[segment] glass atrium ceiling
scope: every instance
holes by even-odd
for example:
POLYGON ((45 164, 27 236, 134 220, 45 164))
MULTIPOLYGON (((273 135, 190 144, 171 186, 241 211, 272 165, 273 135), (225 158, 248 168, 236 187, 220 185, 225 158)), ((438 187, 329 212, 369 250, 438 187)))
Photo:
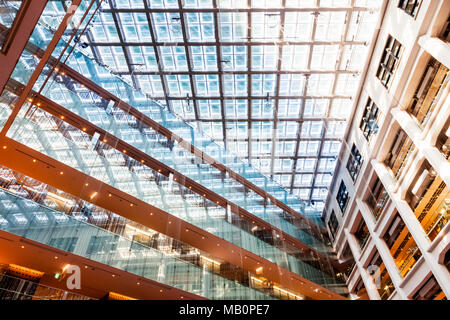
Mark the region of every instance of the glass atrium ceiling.
POLYGON ((314 202, 317 209, 321 211, 328 192, 342 140, 353 105, 353 98, 356 93, 378 16, 380 0, 104 0, 102 6, 78 44, 86 53, 168 108, 262 172, 302 199, 314 202))

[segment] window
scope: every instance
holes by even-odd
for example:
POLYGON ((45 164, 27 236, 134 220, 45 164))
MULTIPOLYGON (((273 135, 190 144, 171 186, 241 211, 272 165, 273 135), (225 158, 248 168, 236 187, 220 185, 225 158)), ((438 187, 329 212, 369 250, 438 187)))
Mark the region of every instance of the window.
POLYGON ((398 7, 404 11, 411 16, 414 17, 416 16, 419 6, 420 6, 421 0, 400 0, 399 3, 398 7))
POLYGON ((363 132, 363 134, 367 141, 369 141, 370 137, 378 132, 379 128, 377 124, 377 122, 379 114, 379 110, 375 103, 369 98, 366 105, 362 119, 361 118, 360 128, 363 132))
POLYGON ((435 108, 444 88, 446 88, 449 81, 450 75, 449 69, 431 57, 417 87, 409 107, 408 110, 411 114, 417 118, 417 119, 423 128, 429 119, 432 112, 434 112, 435 108))
POLYGON ((355 181, 363 162, 362 157, 355 145, 356 144, 353 144, 349 158, 346 167, 353 181, 355 181))
POLYGON ((376 219, 378 219, 383 211, 389 199, 389 196, 382 183, 380 179, 377 176, 376 178, 371 186, 371 191, 368 195, 366 201, 373 214, 376 219))
POLYGON ((343 181, 342 180, 337 194, 336 199, 340 208, 342 212, 343 214, 344 212, 349 198, 348 191, 343 181))
POLYGON ((401 52, 402 46, 398 41, 391 36, 389 36, 377 71, 377 77, 381 82, 384 87, 388 88, 392 81, 396 68, 397 68, 401 52))
POLYGON ((339 224, 335 214, 335 212, 336 211, 332 210, 328 223, 329 228, 331 232, 332 238, 334 239, 339 226, 339 224))

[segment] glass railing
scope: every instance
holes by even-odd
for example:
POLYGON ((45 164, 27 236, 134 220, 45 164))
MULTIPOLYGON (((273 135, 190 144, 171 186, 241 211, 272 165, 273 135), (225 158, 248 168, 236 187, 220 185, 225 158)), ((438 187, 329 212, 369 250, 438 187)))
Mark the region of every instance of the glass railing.
POLYGON ((420 258, 422 256, 421 252, 417 246, 415 246, 415 242, 413 240, 413 245, 412 245, 405 251, 406 255, 400 260, 396 262, 399 269, 401 275, 404 277, 408 274, 413 267, 420 258))
POLYGON ((52 287, 44 285, 28 280, 4 274, 0 274, 0 283, 8 283, 8 287, 4 287, 0 286, 0 300, 95 300, 93 298, 78 294, 52 287))
POLYGON ((425 127, 441 96, 444 88, 447 86, 450 74, 449 69, 432 58, 427 67, 422 77, 422 79, 412 100, 408 110, 412 115, 416 117, 421 126, 425 127))
POLYGON ((366 201, 375 219, 377 222, 379 218, 385 209, 388 202, 389 198, 388 192, 383 187, 382 190, 377 197, 371 193, 370 192, 366 200, 366 201))
POLYGON ((46 245, 52 246, 95 261, 189 292, 211 299, 270 299, 271 297, 257 291, 211 273, 207 270, 178 259, 137 242, 125 238, 49 208, 0 189, 0 229, 46 245))
POLYGON ((2 105, 0 108, 0 130, 2 130, 4 126, 12 111, 13 106, 15 101, 17 100, 17 96, 13 94, 7 90, 4 90, 0 96, 0 104, 2 105))
POLYGON ((415 205, 410 209, 414 210, 415 215, 419 221, 427 236, 430 241, 433 241, 442 230, 449 219, 449 209, 448 205, 450 201, 450 190, 440 176, 436 176, 430 183, 429 187, 424 192, 422 197, 415 200, 415 203, 409 203, 415 205))
POLYGON ((377 287, 381 300, 387 300, 391 296, 395 289, 390 276, 384 264, 384 262, 382 262, 379 267, 379 271, 375 273, 375 277, 374 281, 377 287))
POLYGON ((8 133, 8 136, 32 148, 142 200, 220 237, 243 248, 290 270, 312 281, 325 286, 330 285, 334 287, 338 284, 333 277, 259 239, 260 238, 238 227, 244 222, 237 216, 233 219, 237 226, 226 219, 226 210, 212 202, 193 192, 184 186, 175 182, 170 183, 166 177, 133 160, 124 154, 99 141, 93 146, 90 136, 37 108, 29 113, 31 119, 23 117, 28 105, 19 114, 8 133))
POLYGON ((427 235, 432 242, 443 229, 450 219, 450 192, 447 192, 444 201, 443 199, 435 210, 435 216, 431 219, 431 223, 429 223, 429 227, 427 229, 427 235))
MULTIPOLYGON (((220 261, 214 256, 151 229, 136 222, 115 214, 64 192, 6 167, 0 166, 0 188, 10 193, 43 205, 61 213, 68 215, 78 220, 111 232, 119 236, 155 249, 165 254, 198 266, 227 279, 237 282, 245 286, 249 286, 249 277, 255 278, 257 276, 237 266, 224 261, 220 261)), ((69 238, 59 238, 52 245, 65 248, 69 251, 74 242, 69 238), (69 243, 64 243, 69 239, 69 243)), ((276 297, 275 292, 267 291, 268 287, 255 289, 276 297)))
MULTIPOLYGON (((134 88, 121 78, 114 75, 106 68, 95 62, 93 58, 85 55, 76 48, 66 63, 78 72, 107 90, 146 115, 199 149, 225 165, 248 180, 286 204, 301 214, 305 214, 304 210, 305 204, 297 197, 289 193, 274 181, 263 175, 256 170, 250 165, 246 163, 237 157, 229 153, 221 146, 215 143, 212 139, 188 124, 171 112, 166 108, 134 88)), ((31 42, 39 47, 45 47, 51 37, 52 33, 41 21, 41 25, 36 28, 31 38, 31 42)), ((318 224, 322 224, 319 213, 314 212, 308 217, 318 224)), ((91 103, 96 103, 94 95, 89 95, 85 99, 91 99, 91 103)))
POLYGON ((400 129, 397 133, 396 138, 392 145, 391 150, 397 143, 400 145, 396 147, 396 151, 390 151, 386 160, 385 159, 385 164, 391 169, 395 179, 398 180, 402 173, 412 153, 415 149, 414 143, 412 141, 403 130, 400 129))

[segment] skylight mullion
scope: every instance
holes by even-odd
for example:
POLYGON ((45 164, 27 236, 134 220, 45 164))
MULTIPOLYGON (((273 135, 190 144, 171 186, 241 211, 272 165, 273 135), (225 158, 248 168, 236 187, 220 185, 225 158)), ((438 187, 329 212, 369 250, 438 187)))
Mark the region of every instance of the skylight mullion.
MULTIPOLYGON (((316 99, 320 98, 327 99, 352 99, 352 96, 341 96, 337 95, 333 96, 329 95, 323 96, 293 95, 291 96, 281 95, 277 97, 272 97, 273 100, 281 99, 281 100, 285 99, 289 99, 293 100, 298 99, 316 99)), ((235 99, 239 100, 240 99, 244 99, 259 100, 265 97, 255 97, 257 96, 250 97, 246 94, 247 95, 223 96, 224 97, 218 96, 207 96, 197 97, 194 99, 201 99, 199 100, 209 99, 213 99, 219 100, 223 98, 223 100, 235 99)), ((152 96, 151 99, 154 100, 186 100, 186 97, 171 96, 167 97, 163 96, 152 96)), ((139 102, 136 102, 136 105, 139 105, 139 102)), ((107 81, 103 83, 108 83, 107 81)), ((193 99, 191 96, 191 100, 193 99)))
MULTIPOLYGON (((331 72, 330 70, 300 70, 278 71, 259 71, 237 70, 233 70, 232 74, 236 75, 251 75, 255 74, 260 75, 302 75, 306 73, 309 74, 315 74, 317 75, 334 73, 332 74, 347 74, 358 75, 359 73, 358 71, 344 70, 336 70, 331 72)), ((175 72, 172 70, 168 70, 154 71, 148 70, 150 71, 137 71, 132 74, 137 75, 149 75, 172 74, 175 72)), ((220 72, 211 70, 211 71, 206 70, 202 71, 194 71, 193 72, 198 75, 223 74, 231 74, 224 70, 220 72)), ((180 75, 188 75, 191 73, 187 70, 177 70, 176 73, 180 75)), ((125 71, 119 71, 115 74, 123 75, 128 73, 125 71)))
MULTIPOLYGON (((295 175, 298 159, 298 155, 301 137, 303 122, 300 122, 298 130, 298 135, 295 148, 294 162, 293 167, 292 174, 295 175)), ((303 115, 304 113, 307 93, 307 89, 309 84, 310 73, 305 74, 305 78, 303 92, 301 111, 300 119, 304 119, 303 115)), ((312 31, 309 40, 312 41, 315 37, 316 30, 317 24, 317 17, 319 13, 318 10, 311 10, 311 14, 314 15, 312 31)), ((309 46, 307 69, 309 70, 311 69, 311 65, 313 50, 313 42, 309 46)), ((295 176, 292 177, 290 189, 292 193, 294 185, 294 180, 295 176)), ((320 6, 320 0, 316 0, 316 7, 319 8, 320 6)), ((312 191, 308 194, 311 196, 312 191)))
MULTIPOLYGON (((344 46, 342 42, 347 38, 347 36, 352 18, 353 10, 348 10, 346 14, 345 21, 345 30, 341 37, 341 42, 339 50, 339 55, 338 59, 336 63, 336 68, 341 65, 341 61, 344 55, 344 46)), ((314 169, 313 182, 311 189, 313 191, 317 183, 317 176, 319 164, 322 155, 324 143, 326 137, 327 129, 328 131, 327 121, 325 121, 325 126, 322 130, 321 145, 320 143, 319 151, 316 164, 314 169)), ((331 93, 332 97, 335 93, 337 84, 338 76, 337 72, 335 72, 334 81, 331 93)), ((327 107, 326 118, 330 117, 332 99, 327 107)), ((311 192, 310 197, 310 204, 312 200, 313 192, 311 192)), ((355 0, 351 0, 351 5, 353 8, 355 0)))
MULTIPOLYGON (((273 125, 272 140, 272 155, 270 172, 270 176, 273 177, 276 148, 277 132, 278 121, 278 117, 279 99, 275 100, 273 125)), ((286 6, 286 0, 282 0, 282 4, 281 5, 282 9, 280 13, 281 15, 279 23, 280 23, 279 34, 278 57, 282 57, 283 48, 284 28, 283 28, 285 21, 285 11, 283 10, 286 6)), ((276 96, 278 96, 280 92, 280 74, 282 63, 282 59, 278 58, 277 65, 276 88, 276 96)), ((293 179, 291 176, 291 183, 293 179)))
POLYGON ((220 96, 216 99, 220 100, 221 109, 222 125, 222 130, 224 146, 226 149, 227 145, 226 125, 225 118, 224 92, 223 83, 223 72, 222 67, 221 46, 219 40, 219 24, 218 19, 217 0, 213 0, 213 11, 214 11, 213 15, 214 23, 215 41, 214 45, 216 46, 216 52, 217 68, 219 76, 218 78, 219 84, 219 88, 220 96))
MULTIPOLYGON (((187 45, 187 39, 188 41, 186 28, 187 26, 185 22, 185 16, 183 10, 181 10, 180 13, 180 18, 181 28, 183 36, 183 44, 185 49, 185 53, 188 67, 189 76, 191 88, 192 96, 194 98, 196 97, 196 88, 194 82, 192 71, 192 63, 189 49, 187 45)), ((193 99, 194 109, 195 119, 199 121, 198 105, 197 100, 198 99, 193 99)), ((182 8, 182 0, 178 0, 178 4, 179 8, 182 8)))
MULTIPOLYGON (((248 111, 247 109, 248 132, 247 159, 249 164, 251 164, 252 152, 251 154, 252 148, 252 122, 251 118, 252 108, 252 100, 249 98, 252 97, 252 85, 253 77, 254 76, 250 75, 248 81, 248 111)), ((252 67, 252 63, 251 59, 252 55, 252 49, 251 40, 248 36, 247 41, 247 71, 251 73, 252 67)), ((252 21, 251 12, 249 11, 247 15, 247 19, 248 27, 251 31, 252 27, 252 21)), ((247 0, 247 4, 250 9, 251 6, 251 0, 247 0)))
MULTIPOLYGON (((167 107, 170 108, 170 104, 168 99, 168 88, 165 77, 162 73, 162 64, 160 60, 160 54, 158 46, 156 46, 154 42, 156 41, 155 33, 153 28, 151 14, 147 11, 146 10, 146 15, 150 32, 153 41, 152 45, 154 50, 155 57, 160 74, 160 78, 164 95, 164 97, 160 100, 165 100, 166 102, 167 107)), ((145 9, 148 9, 148 5, 146 0, 143 0, 145 9)))
MULTIPOLYGON (((348 40, 343 42, 339 41, 292 41, 282 41, 282 43, 286 45, 301 46, 303 45, 308 46, 313 44, 326 46, 329 45, 338 45, 342 43, 345 45, 365 45, 368 43, 365 41, 348 40)), ((165 41, 159 41, 155 40, 151 42, 146 41, 138 42, 130 42, 126 41, 123 43, 127 46, 163 46, 167 45, 165 41)), ((189 41, 188 39, 187 44, 193 46, 213 46, 217 43, 214 41, 189 41)), ((89 44, 94 47, 109 46, 119 46, 120 42, 109 41, 107 42, 96 42, 94 41, 89 44)), ((231 46, 244 46, 248 45, 248 41, 227 41, 226 45, 231 46)), ((251 44, 254 46, 259 46, 270 45, 270 42, 253 41, 251 44)))
MULTIPOLYGON (((134 68, 131 66, 133 65, 131 61, 129 52, 125 45, 123 33, 122 26, 117 16, 117 13, 113 12, 112 15, 113 19, 116 29, 117 30, 121 48, 122 48, 129 72, 131 75, 131 79, 135 87, 139 88, 139 84, 136 79, 133 75, 134 68)), ((112 0, 108 1, 111 7, 113 7, 112 0)))

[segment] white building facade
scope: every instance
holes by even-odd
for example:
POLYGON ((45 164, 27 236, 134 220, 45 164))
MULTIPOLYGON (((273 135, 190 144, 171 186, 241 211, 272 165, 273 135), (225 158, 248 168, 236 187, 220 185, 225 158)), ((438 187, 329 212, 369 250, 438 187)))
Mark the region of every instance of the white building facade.
POLYGON ((450 60, 449 26, 450 0, 406 1, 392 0, 385 1, 381 12, 382 18, 374 36, 372 47, 355 101, 355 108, 344 139, 336 171, 326 203, 323 217, 326 223, 334 249, 340 261, 348 263, 348 271, 345 276, 352 299, 447 299, 450 294, 450 276, 449 272, 450 226, 447 222, 450 215, 450 165, 448 160, 450 152, 449 126, 450 118, 449 78, 450 60))

